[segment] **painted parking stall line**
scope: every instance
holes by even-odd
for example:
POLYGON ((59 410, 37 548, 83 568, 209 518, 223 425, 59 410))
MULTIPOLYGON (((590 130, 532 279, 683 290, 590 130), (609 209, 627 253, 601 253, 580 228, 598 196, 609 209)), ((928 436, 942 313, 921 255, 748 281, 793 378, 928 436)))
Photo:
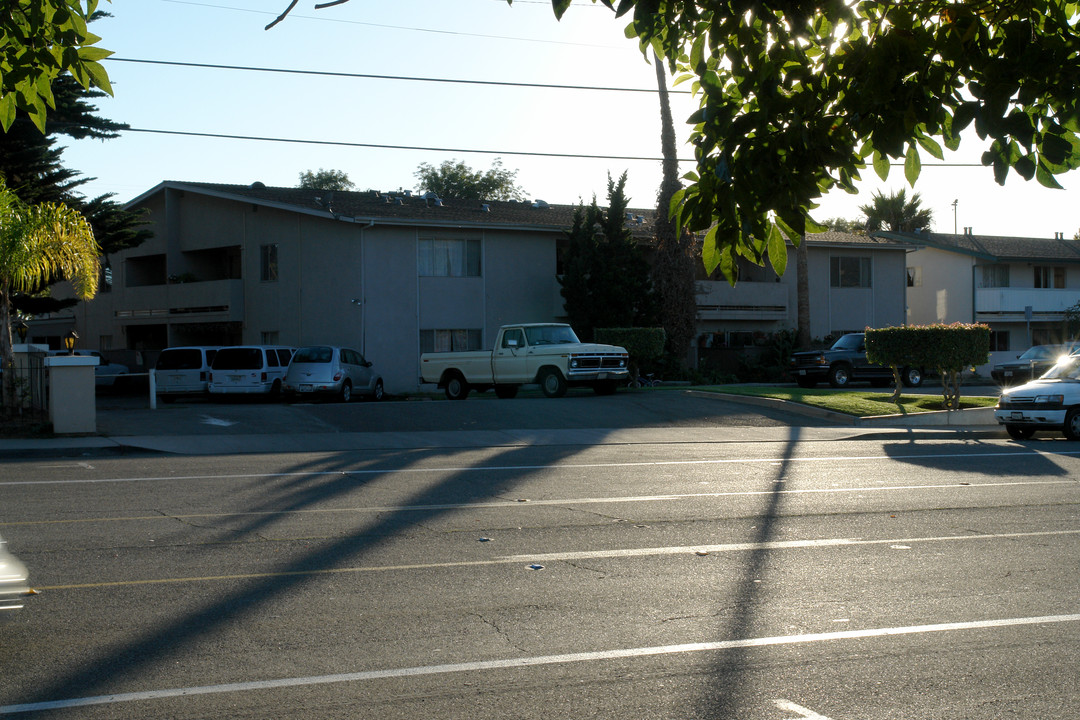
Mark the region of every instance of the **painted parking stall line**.
POLYGON ((958 632, 1080 622, 1080 614, 1052 615, 833 632, 621 649, 410 667, 291 678, 123 693, 31 703, 0 706, 0 715, 123 703, 127 702, 159 700, 182 697, 341 683, 354 683, 385 679, 544 666, 548 665, 593 662, 749 648, 819 643, 948 632, 958 632))

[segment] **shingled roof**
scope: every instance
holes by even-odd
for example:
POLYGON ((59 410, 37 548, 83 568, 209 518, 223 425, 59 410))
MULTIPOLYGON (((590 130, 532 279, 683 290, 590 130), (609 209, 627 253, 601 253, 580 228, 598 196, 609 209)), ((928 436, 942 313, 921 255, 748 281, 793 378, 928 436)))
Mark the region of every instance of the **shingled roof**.
POLYGON ((1062 238, 1035 238, 975 235, 971 234, 915 233, 879 233, 882 237, 910 244, 940 249, 973 256, 993 262, 1009 262, 1037 260, 1072 263, 1080 262, 1080 242, 1062 238))
MULTIPOLYGON (((167 181, 131 201, 128 205, 135 205, 164 189, 186 190, 213 196, 352 221, 452 227, 503 228, 561 231, 571 227, 577 205, 557 205, 539 201, 483 201, 470 199, 436 198, 433 194, 420 195, 404 190, 388 192, 376 191, 324 191, 296 188, 271 187, 260 183, 241 185, 167 181)), ((629 225, 633 234, 638 238, 652 236, 655 209, 627 209, 635 218, 629 225)))

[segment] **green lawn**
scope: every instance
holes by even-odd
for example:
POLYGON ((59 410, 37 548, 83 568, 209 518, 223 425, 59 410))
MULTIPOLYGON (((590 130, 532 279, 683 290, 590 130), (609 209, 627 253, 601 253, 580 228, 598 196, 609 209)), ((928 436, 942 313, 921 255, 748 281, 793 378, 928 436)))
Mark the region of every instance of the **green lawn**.
MULTIPOLYGON (((942 410, 943 395, 921 395, 910 394, 902 395, 898 405, 890 402, 891 392, 836 391, 828 389, 781 388, 769 386, 711 386, 696 388, 704 391, 774 398, 809 405, 856 416, 872 416, 937 411, 942 410)), ((971 396, 965 397, 961 388, 961 409, 992 406, 996 404, 997 397, 971 396)))

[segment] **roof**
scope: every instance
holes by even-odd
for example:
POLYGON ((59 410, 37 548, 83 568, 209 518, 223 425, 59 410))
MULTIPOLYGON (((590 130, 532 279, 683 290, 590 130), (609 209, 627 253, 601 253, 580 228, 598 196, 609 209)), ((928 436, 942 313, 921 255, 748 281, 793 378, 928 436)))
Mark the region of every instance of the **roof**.
POLYGON ((1026 261, 1039 260, 1057 262, 1080 262, 1080 242, 1062 238, 1036 238, 934 233, 879 233, 881 237, 903 242, 972 256, 992 262, 1026 261))
MULTIPOLYGON (((455 227, 502 228, 561 231, 571 226, 577 205, 557 205, 539 201, 483 201, 471 199, 436 198, 433 194, 420 195, 404 190, 389 192, 373 191, 324 191, 296 188, 271 187, 258 183, 243 185, 166 181, 129 202, 128 206, 136 205, 166 189, 189 191, 217 197, 343 220, 347 222, 455 227)), ((630 228, 635 236, 651 236, 655 209, 627 209, 635 216, 630 228)))

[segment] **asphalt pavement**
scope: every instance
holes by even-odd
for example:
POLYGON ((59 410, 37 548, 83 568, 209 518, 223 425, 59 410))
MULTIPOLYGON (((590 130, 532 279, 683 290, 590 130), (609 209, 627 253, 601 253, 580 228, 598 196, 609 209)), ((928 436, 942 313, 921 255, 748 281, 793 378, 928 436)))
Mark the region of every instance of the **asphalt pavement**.
MULTIPOLYGON (((657 442, 734 442, 785 437, 793 426, 823 438, 850 438, 853 433, 894 432, 999 437, 1005 433, 995 422, 992 408, 859 418, 783 401, 692 390, 626 391, 607 398, 577 390, 558 400, 527 393, 512 401, 475 394, 462 403, 433 398, 349 403, 282 403, 246 398, 226 403, 197 399, 161 404, 152 410, 146 396, 102 394, 97 399, 96 434, 0 439, 0 457, 146 451, 198 455, 241 453, 328 452, 378 448, 461 447, 626 444, 657 442)), ((994 385, 964 388, 967 395, 998 393, 994 385)), ((937 392, 928 386, 920 392, 937 392)))

